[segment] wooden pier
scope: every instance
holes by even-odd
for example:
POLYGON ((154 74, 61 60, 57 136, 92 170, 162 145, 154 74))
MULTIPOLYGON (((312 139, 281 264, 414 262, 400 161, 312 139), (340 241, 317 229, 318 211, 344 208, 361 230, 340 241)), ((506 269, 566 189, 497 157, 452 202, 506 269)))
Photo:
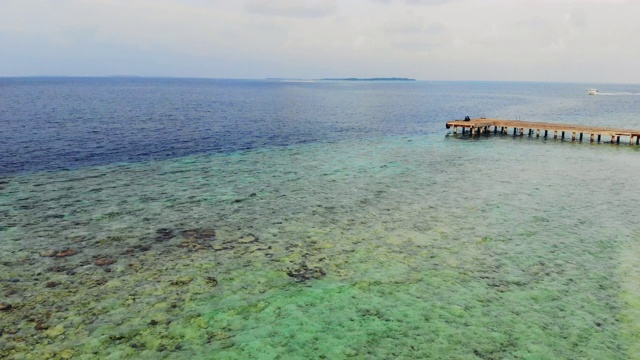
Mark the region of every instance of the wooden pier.
POLYGON ((453 127, 453 133, 457 134, 459 129, 463 134, 467 133, 472 136, 482 134, 488 134, 492 132, 495 134, 508 134, 511 130, 514 136, 522 136, 526 133, 531 137, 535 133, 536 137, 563 139, 571 137, 571 141, 583 141, 583 137, 588 136, 590 142, 596 142, 606 141, 610 139, 612 143, 619 144, 621 139, 627 139, 630 145, 640 145, 640 130, 625 129, 553 123, 485 118, 475 118, 467 121, 463 120, 454 120, 446 123, 446 129, 453 127))

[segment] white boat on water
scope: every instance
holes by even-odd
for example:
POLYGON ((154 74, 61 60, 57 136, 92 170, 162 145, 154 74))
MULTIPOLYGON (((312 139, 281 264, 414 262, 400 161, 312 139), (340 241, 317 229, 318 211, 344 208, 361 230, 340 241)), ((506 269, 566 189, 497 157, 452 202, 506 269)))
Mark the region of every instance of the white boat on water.
POLYGON ((596 89, 589 89, 587 93, 589 94, 587 95, 596 95, 598 94, 598 90, 596 89))

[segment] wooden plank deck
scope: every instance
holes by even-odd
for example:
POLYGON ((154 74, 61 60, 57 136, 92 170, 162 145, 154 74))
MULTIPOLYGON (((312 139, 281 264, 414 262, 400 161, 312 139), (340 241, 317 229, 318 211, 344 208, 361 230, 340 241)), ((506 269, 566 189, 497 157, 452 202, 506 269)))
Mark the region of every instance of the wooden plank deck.
POLYGON ((493 133, 499 133, 504 134, 508 133, 511 127, 513 134, 523 136, 526 129, 530 137, 535 133, 536 137, 550 137, 551 133, 555 139, 559 138, 563 139, 570 134, 572 141, 583 141, 583 135, 589 135, 590 142, 596 141, 601 142, 603 135, 606 139, 610 137, 612 143, 620 143, 621 137, 628 138, 630 146, 634 144, 635 137, 635 145, 640 145, 640 130, 627 129, 566 124, 499 119, 487 118, 474 118, 469 121, 459 120, 450 121, 445 124, 447 129, 453 127, 453 132, 455 135, 460 128, 463 135, 468 131, 470 135, 475 135, 491 132, 491 127, 493 127, 493 133))

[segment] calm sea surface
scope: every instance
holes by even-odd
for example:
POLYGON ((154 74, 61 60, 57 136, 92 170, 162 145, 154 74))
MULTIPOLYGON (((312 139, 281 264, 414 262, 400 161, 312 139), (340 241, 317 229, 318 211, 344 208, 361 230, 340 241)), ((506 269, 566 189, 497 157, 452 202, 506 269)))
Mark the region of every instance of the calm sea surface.
POLYGON ((640 359, 640 147, 493 135, 471 138, 451 135, 443 123, 466 115, 634 128, 640 128, 640 85, 599 84, 600 96, 586 96, 590 84, 450 82, 298 82, 174 79, 29 78, 0 80, 0 358, 19 359, 158 359, 205 358, 228 359, 640 359))

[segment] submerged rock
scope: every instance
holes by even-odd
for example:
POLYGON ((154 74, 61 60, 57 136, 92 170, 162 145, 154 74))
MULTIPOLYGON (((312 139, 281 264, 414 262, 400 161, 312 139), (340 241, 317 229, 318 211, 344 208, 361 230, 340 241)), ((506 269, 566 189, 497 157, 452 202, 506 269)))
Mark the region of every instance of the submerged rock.
POLYGON ((185 239, 177 246, 193 251, 208 249, 212 247, 211 242, 216 239, 216 234, 215 230, 206 228, 204 229, 191 229, 182 231, 181 233, 185 239))
POLYGON ((70 267, 61 265, 56 265, 49 267, 47 270, 51 272, 64 273, 72 272, 74 268, 70 267))
POLYGON ((52 257, 56 256, 57 252, 58 251, 52 250, 45 250, 43 251, 42 251, 38 254, 42 257, 52 257))
POLYGON ((107 236, 106 238, 102 238, 96 242, 100 245, 109 245, 121 243, 126 241, 127 239, 126 237, 122 236, 107 236))
POLYGON ((258 241, 258 237, 252 234, 249 234, 237 240, 238 243, 245 244, 253 243, 258 241))
POLYGON ((161 228, 156 230, 156 235, 155 240, 158 242, 163 242, 171 239, 176 236, 175 235, 172 229, 165 228, 161 228))
POLYGON ((50 338, 54 338, 64 334, 65 330, 63 325, 59 325, 45 331, 44 334, 46 336, 50 338))
POLYGON ((58 353, 58 357, 62 359, 72 359, 74 355, 74 350, 72 349, 66 349, 58 353))
POLYGON ((213 287, 217 286, 218 282, 216 278, 211 276, 207 276, 206 278, 205 276, 205 281, 210 285, 213 287))
POLYGON ((208 342, 225 340, 233 337, 234 336, 230 334, 223 331, 216 331, 214 332, 207 332, 207 336, 208 342))
POLYGON ((170 283, 175 286, 183 286, 188 284, 192 282, 193 280, 193 278, 188 276, 183 276, 185 277, 180 277, 173 280, 170 283))
POLYGON ((216 236, 216 233, 214 229, 209 228, 206 228, 202 229, 190 229, 182 231, 182 235, 186 238, 192 238, 198 240, 214 240, 216 236))
POLYGON ((135 253, 135 251, 140 252, 145 252, 151 250, 152 247, 149 245, 136 245, 134 246, 133 247, 135 253))
POLYGON ((259 244, 258 245, 252 246, 248 249, 249 251, 249 252, 253 253, 257 251, 262 251, 269 250, 273 247, 270 246, 259 244))
POLYGON ((234 246, 229 244, 224 244, 220 245, 215 245, 212 247, 214 251, 230 250, 234 249, 234 246))
POLYGON ((297 267, 286 271, 287 275, 295 279, 296 281, 301 282, 307 281, 311 279, 318 279, 325 276, 326 272, 322 268, 317 266, 313 267, 309 267, 303 262, 297 267))
POLYGON ((207 329, 209 326, 208 322, 203 318, 202 317, 193 318, 191 322, 197 326, 202 329, 207 329))
POLYGON ((55 256, 56 257, 66 257, 71 256, 77 254, 77 251, 74 249, 69 248, 64 250, 63 250, 56 253, 55 256))
POLYGON ((81 235, 77 235, 79 236, 74 236, 70 238, 71 241, 75 243, 83 242, 88 239, 86 238, 88 237, 81 235))
POLYGON ((191 251, 195 251, 204 250, 212 247, 211 246, 211 245, 206 243, 202 243, 196 240, 192 239, 188 239, 180 243, 178 246, 182 248, 185 248, 191 251))
POLYGON ((358 355, 359 353, 356 349, 350 348, 346 348, 343 350, 343 354, 348 357, 353 357, 358 355))
POLYGON ((99 258, 95 261, 95 265, 99 266, 103 266, 110 265, 116 262, 115 261, 115 260, 107 258, 99 258))

